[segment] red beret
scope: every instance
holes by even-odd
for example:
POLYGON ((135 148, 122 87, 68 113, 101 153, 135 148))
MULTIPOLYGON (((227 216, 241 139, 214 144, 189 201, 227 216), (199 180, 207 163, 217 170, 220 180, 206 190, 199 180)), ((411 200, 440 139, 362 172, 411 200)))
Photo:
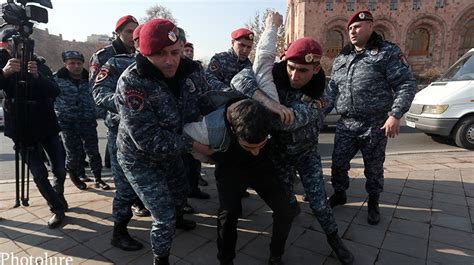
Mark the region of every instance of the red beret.
POLYGON ((189 42, 187 42, 184 46, 184 48, 188 48, 187 47, 194 49, 193 44, 189 42))
POLYGON ((231 36, 233 40, 236 40, 243 37, 244 38, 251 40, 255 39, 254 38, 254 33, 251 31, 245 28, 239 28, 231 33, 231 36))
POLYGON ((347 28, 348 30, 351 24, 360 21, 373 21, 373 17, 371 13, 369 11, 363 10, 365 11, 359 11, 352 14, 347 23, 347 28))
POLYGON ((165 19, 153 19, 143 25, 139 35, 140 41, 140 52, 145 56, 149 56, 154 54, 166 47, 175 44, 179 39, 179 33, 176 26, 170 21, 165 19))
POLYGON ((306 64, 315 63, 319 62, 323 54, 321 45, 316 41, 312 38, 308 37, 304 37, 297 40, 292 43, 291 44, 285 54, 285 60, 290 60, 296 63, 302 64, 306 64))
POLYGON ((137 20, 137 19, 130 15, 127 15, 122 17, 116 22, 115 31, 116 33, 121 27, 126 25, 127 24, 131 22, 133 22, 137 24, 139 24, 137 20))
POLYGON ((143 26, 143 24, 139 24, 141 25, 137 26, 133 32, 133 39, 134 41, 138 39, 139 39, 139 35, 141 30, 143 26))

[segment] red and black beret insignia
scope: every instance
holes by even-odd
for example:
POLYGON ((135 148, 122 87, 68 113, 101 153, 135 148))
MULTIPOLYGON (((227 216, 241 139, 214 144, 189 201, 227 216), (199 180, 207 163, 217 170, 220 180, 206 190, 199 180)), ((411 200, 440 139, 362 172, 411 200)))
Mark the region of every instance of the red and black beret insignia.
POLYGON ((96 78, 95 82, 97 83, 102 81, 106 79, 108 77, 109 73, 109 69, 107 68, 102 67, 100 70, 100 71, 96 77, 96 78))
POLYGON ((142 91, 135 89, 127 89, 124 91, 125 101, 125 105, 129 108, 133 110, 140 111, 143 109, 145 101, 144 99, 145 95, 142 91))

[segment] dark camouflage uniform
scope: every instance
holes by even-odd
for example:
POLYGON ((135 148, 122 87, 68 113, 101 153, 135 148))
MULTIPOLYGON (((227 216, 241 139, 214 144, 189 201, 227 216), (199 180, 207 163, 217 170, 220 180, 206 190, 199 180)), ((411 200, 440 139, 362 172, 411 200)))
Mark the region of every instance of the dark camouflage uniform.
POLYGON ((238 73, 245 68, 251 69, 252 65, 249 58, 242 62, 235 53, 232 47, 229 51, 216 54, 212 57, 210 61, 207 69, 205 73, 205 76, 210 89, 213 90, 217 90, 221 91, 230 89, 230 83, 233 77, 238 73))
POLYGON ((146 207, 151 212, 153 220, 151 231, 151 242, 154 256, 164 256, 169 255, 172 240, 175 230, 175 218, 182 210, 185 203, 188 189, 181 155, 191 151, 193 140, 188 136, 181 134, 186 114, 191 112, 197 107, 189 103, 194 101, 189 101, 192 83, 188 77, 191 73, 197 69, 197 65, 191 61, 182 60, 176 74, 176 86, 169 86, 160 73, 145 57, 137 54, 136 63, 131 65, 121 76, 118 82, 115 102, 120 115, 120 122, 117 140, 118 149, 117 154, 118 161, 131 185, 146 207))
POLYGON ((409 108, 416 92, 416 82, 399 47, 392 43, 383 40, 374 32, 362 53, 355 53, 352 45, 346 46, 335 60, 332 69, 331 80, 325 92, 325 99, 329 105, 324 113, 329 113, 334 105, 341 118, 336 124, 335 143, 332 158, 332 183, 335 191, 345 191, 349 186, 349 180, 348 171, 350 167, 350 161, 360 149, 364 158, 365 175, 367 179, 366 190, 369 194, 377 195, 383 191, 383 166, 387 141, 384 131, 380 130, 390 114, 399 120, 409 108))
POLYGON ((80 80, 72 80, 69 76, 69 71, 65 68, 61 68, 58 72, 54 74, 54 78, 61 91, 54 103, 55 111, 62 131, 61 133, 66 152, 66 168, 73 171, 77 176, 84 174, 83 159, 84 150, 89 158, 91 170, 95 176, 100 176, 102 168, 101 157, 98 148, 98 142, 95 104, 91 95, 88 80, 88 73, 84 69, 80 80))
POLYGON ((125 176, 122 169, 117 161, 117 145, 116 143, 118 127, 120 119, 114 100, 117 83, 120 76, 125 70, 129 66, 135 61, 135 54, 120 54, 112 57, 102 66, 96 78, 92 93, 96 104, 106 109, 107 113, 105 123, 108 128, 107 134, 108 138, 107 146, 110 156, 110 162, 116 190, 114 195, 112 215, 116 222, 128 222, 132 217, 131 207, 138 198, 136 194, 125 176))
MULTIPOLYGON (((291 88, 286 68, 286 60, 274 65, 273 72, 274 81, 278 92, 280 103, 292 109, 295 116, 294 122, 290 125, 279 124, 277 127, 278 131, 275 135, 275 139, 276 147, 271 156, 280 177, 293 203, 296 203, 293 188, 293 180, 295 176, 295 172, 298 172, 311 207, 314 213, 326 234, 330 234, 337 231, 337 227, 332 210, 328 205, 324 183, 321 161, 318 150, 319 125, 319 111, 307 102, 302 100, 303 96, 310 94, 314 97, 322 94, 325 84, 324 74, 323 70, 314 76, 310 82, 301 89, 297 89, 291 88), (319 89, 319 93, 314 91, 319 89)), ((252 96, 258 86, 251 83, 255 82, 253 72, 245 70, 236 76, 232 83, 232 87, 237 87, 238 82, 241 84, 240 89, 246 96, 252 96)))

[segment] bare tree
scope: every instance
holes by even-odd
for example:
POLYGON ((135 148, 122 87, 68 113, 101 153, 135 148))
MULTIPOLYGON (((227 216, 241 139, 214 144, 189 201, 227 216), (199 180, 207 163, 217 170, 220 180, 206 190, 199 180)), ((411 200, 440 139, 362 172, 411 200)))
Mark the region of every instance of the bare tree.
MULTIPOLYGON (((275 10, 267 8, 261 15, 258 11, 252 20, 245 24, 246 28, 254 32, 254 45, 250 54, 249 59, 253 62, 255 55, 256 44, 258 43, 259 39, 265 28, 265 19, 269 13, 275 10)), ((285 27, 280 27, 278 32, 277 51, 277 57, 284 53, 285 45, 285 27)))
POLYGON ((159 5, 154 5, 152 6, 146 10, 146 16, 141 19, 142 23, 158 18, 168 19, 169 20, 175 24, 177 23, 177 21, 173 16, 170 10, 167 8, 163 6, 159 5))

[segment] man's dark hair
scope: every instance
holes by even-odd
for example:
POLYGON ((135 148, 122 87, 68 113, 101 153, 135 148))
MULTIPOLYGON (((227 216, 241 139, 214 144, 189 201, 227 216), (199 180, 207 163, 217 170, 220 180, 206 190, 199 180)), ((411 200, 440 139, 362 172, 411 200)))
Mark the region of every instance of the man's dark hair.
POLYGON ((244 99, 231 111, 229 122, 236 137, 252 144, 257 144, 265 140, 271 132, 272 120, 274 117, 270 111, 262 105, 256 101, 251 99, 244 99))

